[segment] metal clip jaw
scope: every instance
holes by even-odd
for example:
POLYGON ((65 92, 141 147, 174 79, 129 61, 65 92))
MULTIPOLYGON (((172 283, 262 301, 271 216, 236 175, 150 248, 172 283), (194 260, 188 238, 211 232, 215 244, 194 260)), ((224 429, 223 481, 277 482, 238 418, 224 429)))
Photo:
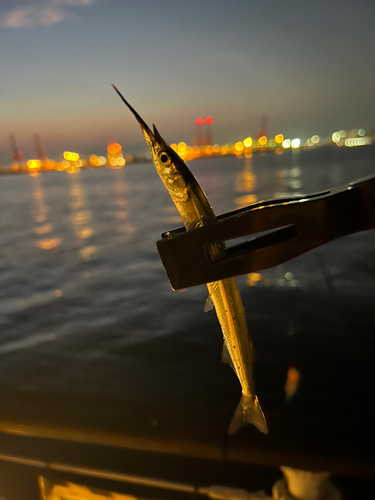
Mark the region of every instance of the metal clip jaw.
POLYGON ((174 290, 181 289, 261 270, 280 264, 327 242, 345 235, 369 229, 375 229, 375 176, 371 176, 334 189, 306 196, 260 202, 245 208, 219 215, 216 223, 188 231, 183 227, 164 233, 156 245, 171 285, 174 290), (228 248, 226 257, 220 260, 212 260, 207 250, 210 245, 228 241, 245 236, 253 237, 247 241, 228 248))

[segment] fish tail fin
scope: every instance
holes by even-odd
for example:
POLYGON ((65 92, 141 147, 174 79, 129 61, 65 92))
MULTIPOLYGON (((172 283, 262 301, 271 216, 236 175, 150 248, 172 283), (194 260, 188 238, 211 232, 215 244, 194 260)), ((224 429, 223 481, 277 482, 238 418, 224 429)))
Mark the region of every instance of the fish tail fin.
POLYGON ((228 434, 233 434, 241 428, 248 423, 255 425, 260 431, 266 434, 268 433, 268 428, 266 420, 257 397, 248 396, 242 395, 240 402, 237 408, 229 428, 228 434))

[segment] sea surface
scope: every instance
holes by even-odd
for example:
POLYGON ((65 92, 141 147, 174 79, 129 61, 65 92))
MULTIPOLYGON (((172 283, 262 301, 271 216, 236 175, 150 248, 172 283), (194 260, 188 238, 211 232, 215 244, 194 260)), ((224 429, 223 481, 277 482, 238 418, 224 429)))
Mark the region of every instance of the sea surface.
MULTIPOLYGON (((181 225, 181 220, 151 163, 128 165, 119 170, 107 168, 82 170, 77 174, 50 172, 37 175, 2 175, 0 182, 0 390, 21 394, 68 393, 72 399, 87 396, 117 400, 136 390, 142 399, 142 384, 148 387, 154 383, 157 398, 169 397, 165 384, 158 380, 158 362, 174 381, 182 379, 184 366, 214 358, 220 363, 221 333, 214 312, 203 313, 207 292, 203 286, 176 293, 171 289, 154 245, 163 232, 181 225), (185 347, 185 357, 169 365, 167 349, 157 350, 146 364, 137 365, 137 345, 154 345, 159 338, 171 343, 177 336, 185 347), (124 367, 135 376, 133 384, 124 383, 124 367)), ((337 240, 275 268, 238 279, 257 356, 257 385, 266 405, 273 406, 285 400, 284 385, 288 367, 293 364, 302 372, 302 404, 324 403, 328 409, 342 405, 343 393, 353 390, 360 400, 367 385, 374 352, 375 231, 367 231, 337 240)), ((222 213, 262 200, 325 190, 375 173, 375 146, 357 148, 323 148, 307 151, 287 151, 279 156, 273 153, 254 154, 252 158, 221 157, 196 160, 189 165, 204 189, 216 213, 222 213)), ((214 406, 218 403, 220 377, 211 380, 204 388, 196 381, 176 382, 191 405, 204 399, 214 406)), ((228 368, 224 376, 237 388, 237 381, 228 368)))

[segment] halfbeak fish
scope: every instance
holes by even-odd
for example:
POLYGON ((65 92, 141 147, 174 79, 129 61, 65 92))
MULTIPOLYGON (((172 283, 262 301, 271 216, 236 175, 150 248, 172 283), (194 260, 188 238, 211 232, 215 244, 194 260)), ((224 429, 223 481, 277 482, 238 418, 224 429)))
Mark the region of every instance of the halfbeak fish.
MULTIPOLYGON (((227 433, 232 434, 238 430, 247 423, 253 423, 262 433, 268 433, 267 424, 255 391, 253 376, 253 367, 254 357, 252 345, 248 332, 244 309, 235 278, 231 278, 207 284, 209 295, 209 303, 212 299, 222 331, 224 340, 222 360, 230 364, 239 379, 242 389, 242 396, 227 433)), ((185 163, 161 136, 154 125, 152 132, 140 116, 130 105, 113 84, 114 89, 136 118, 144 134, 151 156, 154 165, 161 179, 169 193, 180 215, 187 230, 214 223, 217 219, 204 192, 198 182, 185 163)), ((210 246, 209 251, 210 255, 213 260, 219 259, 226 255, 226 247, 224 243, 215 243, 210 246)))

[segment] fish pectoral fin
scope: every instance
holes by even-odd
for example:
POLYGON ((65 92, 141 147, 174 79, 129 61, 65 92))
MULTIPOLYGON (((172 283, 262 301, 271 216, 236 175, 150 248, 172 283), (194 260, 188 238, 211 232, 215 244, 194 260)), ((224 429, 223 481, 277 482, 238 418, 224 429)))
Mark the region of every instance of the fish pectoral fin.
POLYGON ((214 305, 211 294, 209 294, 207 299, 205 303, 204 310, 205 313, 213 309, 214 307, 214 305))
POLYGON ((224 363, 228 364, 234 371, 236 374, 236 370, 230 355, 226 342, 224 340, 223 346, 221 360, 224 363))
POLYGON ((240 402, 237 408, 229 428, 228 434, 233 434, 241 428, 248 423, 255 425, 259 430, 265 434, 268 434, 268 428, 266 420, 257 397, 253 397, 242 395, 240 402))

